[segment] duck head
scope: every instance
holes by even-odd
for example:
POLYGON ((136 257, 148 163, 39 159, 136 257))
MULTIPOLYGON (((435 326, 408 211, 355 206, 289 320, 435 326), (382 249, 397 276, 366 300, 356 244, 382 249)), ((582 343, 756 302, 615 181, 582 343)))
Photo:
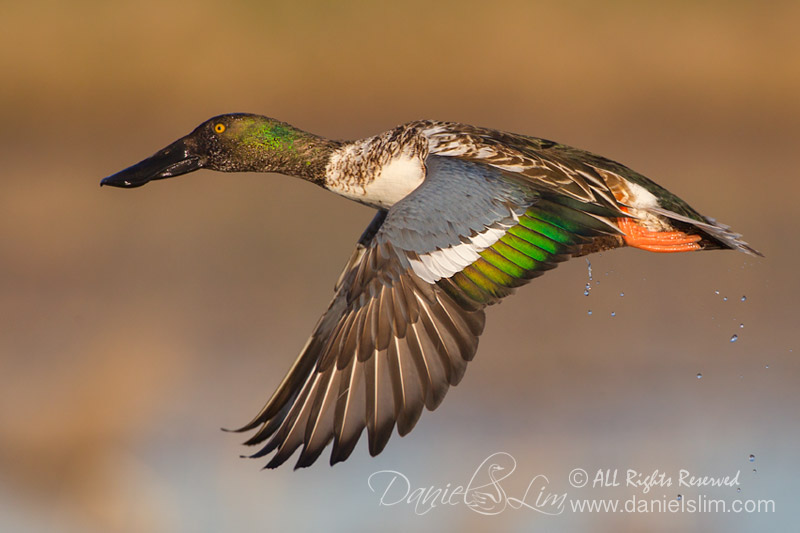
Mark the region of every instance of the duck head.
POLYGON ((264 116, 238 113, 215 116, 199 125, 195 130, 140 162, 103 179, 99 184, 125 188, 139 187, 151 181, 183 175, 203 168, 226 172, 278 172, 296 176, 321 184, 331 151, 339 144, 297 129, 290 125, 264 116))

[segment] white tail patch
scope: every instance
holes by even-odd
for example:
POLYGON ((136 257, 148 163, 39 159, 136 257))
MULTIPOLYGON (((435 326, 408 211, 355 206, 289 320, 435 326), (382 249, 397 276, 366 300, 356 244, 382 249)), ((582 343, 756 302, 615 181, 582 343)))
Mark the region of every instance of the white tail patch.
POLYGON ((625 183, 628 189, 628 202, 631 207, 647 210, 646 209, 659 206, 657 197, 649 191, 643 187, 627 180, 625 183))
POLYGON ((644 187, 626 180, 625 184, 627 188, 626 197, 622 198, 623 203, 627 203, 630 207, 629 214, 637 218, 640 225, 652 231, 668 231, 672 229, 668 222, 658 215, 656 213, 659 208, 658 198, 644 187))

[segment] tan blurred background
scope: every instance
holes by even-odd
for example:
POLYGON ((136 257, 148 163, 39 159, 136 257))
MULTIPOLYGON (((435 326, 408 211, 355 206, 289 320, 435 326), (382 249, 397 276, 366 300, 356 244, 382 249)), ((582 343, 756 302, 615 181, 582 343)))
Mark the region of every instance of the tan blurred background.
POLYGON ((69 3, 40 1, 5 3, 0 24, 0 156, 3 168, 0 188, 0 531, 219 531, 420 529, 591 531, 787 531, 797 526, 800 379, 797 156, 800 137, 800 5, 796 2, 397 2, 144 1, 121 4, 89 0, 69 3), (461 385, 406 438, 393 437, 383 455, 371 459, 362 441, 349 461, 330 469, 324 459, 308 470, 259 471, 264 462, 240 459, 242 437, 218 431, 249 421, 282 378, 329 299, 334 281, 372 212, 307 184, 275 175, 197 173, 130 191, 97 187, 99 179, 149 155, 215 114, 238 111, 266 114, 336 139, 366 136, 415 118, 453 120, 555 139, 622 161, 676 192, 704 213, 731 224, 767 256, 759 260, 731 252, 666 256, 626 250, 590 257, 593 275, 590 297, 582 294, 589 275, 584 258, 567 263, 491 311, 480 351, 461 385), (520 493, 534 474, 549 476, 551 489, 574 497, 623 498, 639 493, 630 489, 572 489, 566 479, 572 468, 728 474, 741 470, 740 489, 656 489, 654 496, 773 499, 775 514, 575 514, 552 517, 520 510, 484 518, 461 506, 438 508, 419 518, 410 506, 381 507, 366 483, 370 472, 399 469, 419 487, 465 484, 481 460, 499 450, 513 454, 519 466, 508 487, 520 493))

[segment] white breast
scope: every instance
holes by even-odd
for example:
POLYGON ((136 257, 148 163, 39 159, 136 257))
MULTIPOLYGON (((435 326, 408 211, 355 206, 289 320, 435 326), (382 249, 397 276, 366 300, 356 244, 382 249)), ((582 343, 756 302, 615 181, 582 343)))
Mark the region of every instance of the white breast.
POLYGON ((391 160, 382 168, 373 181, 369 182, 363 187, 364 199, 373 204, 378 204, 382 207, 389 207, 407 195, 419 186, 424 179, 425 174, 421 159, 402 155, 391 160))
POLYGON ((332 161, 325 185, 328 189, 344 197, 378 208, 387 208, 403 198, 419 186, 425 178, 425 170, 421 157, 414 157, 401 153, 378 168, 371 180, 358 181, 354 179, 348 179, 339 171, 344 165, 338 165, 336 161, 332 161))

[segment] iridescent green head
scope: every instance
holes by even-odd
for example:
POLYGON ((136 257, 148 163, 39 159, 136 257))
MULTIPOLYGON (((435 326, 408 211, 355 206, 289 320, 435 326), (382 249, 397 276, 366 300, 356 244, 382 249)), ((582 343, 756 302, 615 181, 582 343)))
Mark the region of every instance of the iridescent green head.
POLYGON ((203 168, 227 172, 253 171, 258 172, 279 172, 317 182, 322 180, 329 155, 336 143, 299 130, 286 123, 258 115, 237 113, 216 116, 199 125, 195 130, 146 159, 124 170, 102 180, 100 184, 129 188, 141 186, 150 181, 181 175, 203 168))

